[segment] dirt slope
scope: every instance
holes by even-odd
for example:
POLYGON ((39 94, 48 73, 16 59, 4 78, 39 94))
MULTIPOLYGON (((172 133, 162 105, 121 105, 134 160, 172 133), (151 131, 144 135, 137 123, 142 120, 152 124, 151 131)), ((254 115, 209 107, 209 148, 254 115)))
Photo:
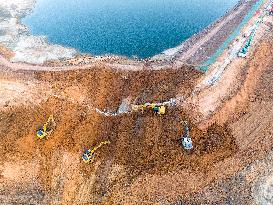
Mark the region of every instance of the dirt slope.
MULTIPOLYGON (((201 204, 221 203, 215 199, 206 198, 202 201, 196 194, 204 189, 204 195, 213 184, 231 177, 255 160, 264 158, 272 148, 272 94, 270 90, 272 86, 272 41, 267 41, 259 46, 246 68, 246 73, 239 76, 243 81, 240 88, 224 101, 211 118, 205 129, 199 129, 189 111, 179 107, 169 108, 165 116, 157 116, 152 113, 131 113, 114 116, 106 116, 97 112, 94 108, 116 112, 124 99, 131 99, 131 102, 142 103, 149 101, 164 101, 179 95, 188 96, 202 74, 187 68, 152 71, 146 70, 130 72, 126 71, 115 71, 106 67, 91 68, 86 70, 64 71, 19 71, 9 72, 2 66, 0 81, 1 98, 0 123, 0 204, 171 204, 180 201, 201 204), (182 149, 179 140, 183 132, 180 124, 181 120, 189 120, 195 150, 189 153, 182 149), (56 128, 47 140, 38 140, 35 136, 36 131, 46 120, 51 113, 55 116, 56 128), (110 140, 111 144, 104 147, 97 152, 94 164, 84 164, 81 160, 83 149, 91 147, 104 140, 110 140), (233 116, 228 112, 233 101, 238 102, 234 103, 233 116), (237 100, 239 95, 244 96, 241 101, 237 100), (196 200, 191 199, 196 195, 196 200)), ((223 199, 229 197, 224 194, 223 199)), ((215 194, 220 194, 216 189, 215 194)), ((191 108, 193 113, 197 111, 191 108)))

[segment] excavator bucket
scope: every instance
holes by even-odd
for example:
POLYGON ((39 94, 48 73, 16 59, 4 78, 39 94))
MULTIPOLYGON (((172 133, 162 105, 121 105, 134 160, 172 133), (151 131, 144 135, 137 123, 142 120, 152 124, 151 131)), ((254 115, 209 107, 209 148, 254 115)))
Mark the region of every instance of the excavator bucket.
POLYGON ((140 107, 137 105, 132 105, 132 110, 135 111, 139 111, 140 107))
POLYGON ((136 112, 141 111, 143 112, 147 107, 146 105, 132 105, 132 110, 136 112))

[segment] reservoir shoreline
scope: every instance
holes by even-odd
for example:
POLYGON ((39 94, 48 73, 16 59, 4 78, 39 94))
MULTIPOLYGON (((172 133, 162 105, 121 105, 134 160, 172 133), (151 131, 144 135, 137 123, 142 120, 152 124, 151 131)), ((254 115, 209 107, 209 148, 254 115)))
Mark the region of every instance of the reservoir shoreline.
POLYGON ((168 49, 157 55, 146 59, 132 59, 123 56, 113 55, 92 56, 91 54, 84 54, 79 52, 75 49, 59 45, 50 44, 45 36, 33 36, 25 25, 21 25, 21 19, 30 13, 34 7, 36 2, 35 0, 17 0, 17 3, 11 3, 0 0, 1 6, 0 23, 0 27, 6 35, 0 36, 0 43, 12 51, 14 55, 9 59, 13 62, 23 62, 33 64, 42 64, 55 66, 60 65, 62 66, 88 64, 100 61, 111 63, 126 64, 141 66, 148 64, 153 67, 159 67, 173 64, 173 63, 193 65, 199 65, 210 57, 225 40, 241 21, 251 7, 256 1, 241 0, 229 11, 216 21, 211 24, 200 32, 194 35, 176 47, 168 49))

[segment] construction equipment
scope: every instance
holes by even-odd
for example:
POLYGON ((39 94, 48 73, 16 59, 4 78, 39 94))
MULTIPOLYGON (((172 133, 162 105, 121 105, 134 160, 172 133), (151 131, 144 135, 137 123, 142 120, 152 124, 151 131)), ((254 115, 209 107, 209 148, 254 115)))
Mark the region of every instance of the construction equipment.
POLYGON ((166 107, 163 105, 158 106, 160 105, 152 105, 151 108, 152 109, 154 113, 161 115, 164 115, 166 111, 166 107))
POLYGON ((184 124, 184 133, 181 140, 182 140, 182 144, 184 148, 184 149, 189 150, 193 149, 193 146, 192 141, 190 137, 189 130, 188 122, 186 121, 181 122, 184 124))
POLYGON ((135 111, 139 111, 139 109, 142 113, 146 110, 149 109, 153 110, 153 112, 160 115, 164 115, 166 112, 166 107, 164 103, 144 103, 146 104, 138 105, 132 105, 132 110, 135 111))
POLYGON ((86 150, 84 154, 83 153, 82 158, 85 163, 87 163, 91 162, 91 164, 94 160, 96 150, 103 146, 103 145, 110 144, 110 141, 105 141, 101 142, 98 146, 93 147, 92 149, 86 150))
POLYGON ((55 127, 55 121, 53 115, 50 115, 47 121, 42 127, 38 129, 37 133, 37 137, 40 139, 42 139, 49 136, 52 132, 54 127, 55 127))

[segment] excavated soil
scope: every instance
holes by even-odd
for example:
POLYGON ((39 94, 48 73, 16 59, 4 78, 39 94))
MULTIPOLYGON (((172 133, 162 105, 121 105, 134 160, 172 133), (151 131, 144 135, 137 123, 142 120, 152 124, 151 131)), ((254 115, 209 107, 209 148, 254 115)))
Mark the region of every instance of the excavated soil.
MULTIPOLYGON (((220 190, 240 183, 240 171, 255 160, 264 159, 273 148, 272 139, 272 93, 268 88, 272 88, 272 60, 269 56, 272 52, 271 40, 261 44, 247 65, 244 74, 237 78, 244 80, 236 91, 224 101, 205 128, 196 125, 196 120, 191 113, 197 112, 194 106, 185 110, 180 106, 168 107, 166 115, 158 116, 149 111, 142 113, 125 113, 114 116, 108 116, 98 112, 96 108, 108 113, 116 113, 125 98, 132 103, 162 102, 177 96, 189 96, 202 74, 189 68, 174 69, 130 71, 117 71, 101 66, 84 70, 62 71, 10 71, 2 66, 0 75, 1 106, 0 113, 0 204, 184 204, 231 204, 228 198, 239 192, 235 187, 229 195, 220 190), (54 115, 56 126, 48 139, 41 140, 36 138, 36 132, 52 113, 54 115), (183 133, 181 121, 189 121, 190 133, 195 147, 189 153, 182 148, 180 139, 183 133), (104 146, 96 152, 95 161, 91 164, 85 164, 81 158, 83 151, 107 139, 112 143, 104 146), (222 198, 212 197, 211 193, 222 198), (233 104, 231 111, 229 104, 233 104), (220 120, 221 113, 224 120, 220 120)), ((256 184, 246 193, 250 194, 251 190, 262 195, 256 187, 260 186, 259 180, 253 180, 256 184)), ((251 186, 248 181, 238 189, 251 186)), ((266 177, 271 175, 267 172, 262 180, 266 181, 266 177)), ((219 87, 215 86, 210 92, 219 87)), ((238 204, 240 199, 233 203, 238 204)))
MULTIPOLYGON (((192 121, 180 108, 169 108, 165 116, 155 116, 152 112, 123 114, 118 116, 104 116, 94 111, 91 107, 116 111, 124 98, 130 97, 136 103, 140 103, 156 101, 165 101, 179 94, 187 95, 191 90, 196 79, 201 75, 197 72, 186 68, 175 70, 151 71, 147 70, 129 73, 125 72, 115 72, 107 68, 98 68, 93 70, 58 72, 31 72, 21 71, 5 76, 6 80, 15 79, 30 79, 37 82, 37 95, 42 97, 41 102, 24 105, 7 105, 1 110, 0 129, 0 153, 3 170, 14 169, 14 174, 2 176, 3 183, 9 177, 16 181, 8 180, 4 186, 4 190, 14 189, 14 183, 20 183, 22 177, 17 181, 16 172, 25 172, 23 184, 29 184, 35 177, 35 183, 41 196, 31 193, 37 197, 32 197, 33 203, 61 202, 65 204, 76 203, 82 204, 86 203, 97 204, 108 199, 106 198, 120 186, 129 186, 138 176, 146 174, 162 174, 178 170, 185 170, 206 173, 215 163, 236 153, 236 142, 227 128, 214 124, 206 131, 201 131, 192 122, 190 129, 195 146, 193 151, 187 153, 182 149, 180 139, 183 133, 183 128, 180 122, 184 120, 192 121), (40 140, 35 137, 36 131, 46 120, 51 113, 55 116, 56 126, 53 132, 47 140, 40 140), (89 148, 105 140, 110 140, 111 144, 104 147, 99 150, 94 164, 84 164, 81 160, 81 155, 85 149, 89 148), (94 175, 92 189, 85 191, 86 198, 77 198, 80 194, 80 184, 90 180, 90 175, 94 175), (28 163, 35 167, 34 171, 27 170, 24 165, 12 165, 15 161, 28 163), (46 91, 49 87, 39 88, 50 84, 50 95, 46 98, 42 92, 46 91)), ((14 195, 18 197, 23 192, 29 189, 21 187, 18 191, 5 198, 8 202, 25 203, 28 197, 8 198, 14 195)))

